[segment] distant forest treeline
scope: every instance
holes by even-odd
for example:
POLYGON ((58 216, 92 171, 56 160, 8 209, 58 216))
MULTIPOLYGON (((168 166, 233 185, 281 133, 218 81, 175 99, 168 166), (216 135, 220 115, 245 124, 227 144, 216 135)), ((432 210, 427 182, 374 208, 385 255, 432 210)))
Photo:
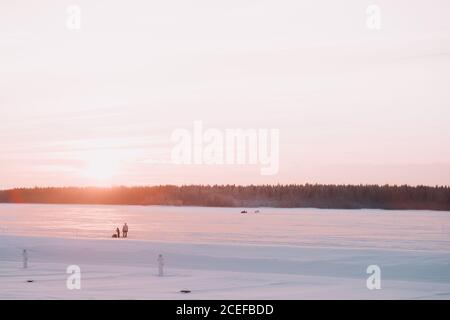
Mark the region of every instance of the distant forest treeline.
POLYGON ((450 210, 450 186, 431 187, 427 186, 351 185, 332 185, 306 184, 304 185, 269 185, 247 186, 223 185, 206 186, 202 185, 174 186, 125 187, 97 188, 92 187, 84 188, 71 187, 63 188, 25 188, 0 191, 0 203, 37 203, 60 204, 97 204, 130 205, 160 205, 236 207, 302 207, 354 209, 363 208, 394 209, 411 209, 450 210))

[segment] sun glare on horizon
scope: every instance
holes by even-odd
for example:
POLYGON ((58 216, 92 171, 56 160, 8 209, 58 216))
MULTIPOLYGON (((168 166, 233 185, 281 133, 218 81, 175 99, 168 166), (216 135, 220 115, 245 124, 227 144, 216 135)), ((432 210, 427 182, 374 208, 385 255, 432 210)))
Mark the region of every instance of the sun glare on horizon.
POLYGON ((97 183, 107 183, 111 181, 119 172, 120 166, 120 161, 112 155, 106 154, 100 154, 92 156, 90 159, 85 160, 87 164, 83 174, 88 178, 93 180, 97 183))

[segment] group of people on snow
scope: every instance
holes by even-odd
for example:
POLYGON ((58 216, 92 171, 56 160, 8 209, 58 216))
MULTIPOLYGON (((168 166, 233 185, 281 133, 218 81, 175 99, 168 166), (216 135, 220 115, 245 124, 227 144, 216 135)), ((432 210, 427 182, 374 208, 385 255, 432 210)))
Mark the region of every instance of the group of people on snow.
MULTIPOLYGON (((128 226, 126 222, 125 223, 122 228, 122 236, 123 238, 127 238, 128 230, 128 226)), ((115 238, 120 238, 120 231, 119 227, 117 227, 115 232, 112 237, 115 238)))

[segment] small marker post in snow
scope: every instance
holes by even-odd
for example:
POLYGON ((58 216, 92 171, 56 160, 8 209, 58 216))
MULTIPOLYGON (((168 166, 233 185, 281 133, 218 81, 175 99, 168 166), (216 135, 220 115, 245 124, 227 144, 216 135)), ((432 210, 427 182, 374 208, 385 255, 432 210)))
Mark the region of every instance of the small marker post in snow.
POLYGON ((162 277, 164 272, 163 273, 164 269, 163 271, 164 263, 164 259, 162 255, 163 254, 159 254, 157 261, 158 261, 158 276, 162 277))
POLYGON ((22 255, 23 257, 23 267, 24 269, 28 268, 28 254, 26 249, 23 249, 22 255))

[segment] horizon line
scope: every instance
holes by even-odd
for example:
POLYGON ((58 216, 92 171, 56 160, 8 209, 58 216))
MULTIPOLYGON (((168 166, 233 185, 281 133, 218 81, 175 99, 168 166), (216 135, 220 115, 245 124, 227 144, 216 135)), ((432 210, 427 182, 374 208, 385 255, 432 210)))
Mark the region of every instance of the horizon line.
POLYGON ((127 188, 146 188, 169 187, 227 187, 231 186, 238 187, 257 187, 276 186, 280 187, 295 186, 335 186, 340 187, 344 186, 365 187, 408 187, 415 188, 419 187, 438 188, 450 188, 450 185, 441 185, 411 184, 369 184, 359 183, 361 184, 327 183, 314 183, 307 182, 303 183, 293 183, 261 184, 188 184, 166 184, 126 185, 97 186, 93 185, 89 186, 76 186, 72 185, 62 186, 44 186, 22 187, 0 188, 0 191, 22 190, 41 189, 104 189, 127 188))

